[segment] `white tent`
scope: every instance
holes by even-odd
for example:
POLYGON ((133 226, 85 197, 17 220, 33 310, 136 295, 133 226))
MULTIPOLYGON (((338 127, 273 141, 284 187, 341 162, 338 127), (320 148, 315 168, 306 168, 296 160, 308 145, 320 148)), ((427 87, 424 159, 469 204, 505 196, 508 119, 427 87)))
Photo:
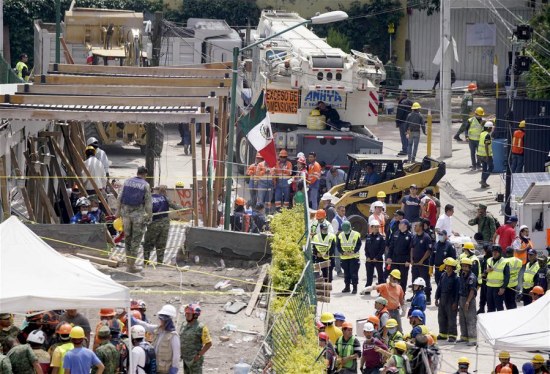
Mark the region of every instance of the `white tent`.
POLYGON ((25 313, 30 310, 74 309, 111 307, 128 307, 130 300, 129 289, 112 280, 85 261, 76 261, 63 256, 48 245, 15 217, 11 217, 0 225, 0 312, 25 313))
POLYGON ((550 351, 550 295, 548 293, 535 302, 521 308, 513 309, 499 312, 479 314, 477 323, 478 341, 485 340, 496 350, 521 351, 533 351, 537 350, 550 351))

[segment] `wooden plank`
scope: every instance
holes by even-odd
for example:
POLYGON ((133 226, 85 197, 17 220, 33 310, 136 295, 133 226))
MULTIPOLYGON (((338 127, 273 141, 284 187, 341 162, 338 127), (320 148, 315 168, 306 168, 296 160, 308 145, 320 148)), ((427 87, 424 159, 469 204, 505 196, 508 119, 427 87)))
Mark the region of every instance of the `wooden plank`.
POLYGON ((8 95, 0 96, 1 102, 17 105, 25 104, 60 105, 99 105, 122 106, 138 106, 153 107, 182 106, 199 107, 203 102, 208 106, 215 105, 218 101, 216 97, 209 98, 205 97, 188 97, 182 98, 154 96, 146 97, 99 96, 84 96, 62 95, 40 95, 17 94, 13 95, 8 95))
POLYGON ((7 176, 12 173, 8 173, 7 168, 6 155, 0 157, 0 198, 2 205, 3 217, 0 217, 2 221, 10 216, 11 212, 10 201, 8 195, 7 176))
POLYGON ((70 64, 74 64, 74 60, 68 48, 65 40, 64 37, 60 37, 60 41, 63 48, 64 54, 66 61, 70 64))
MULTIPOLYGON (((55 210, 44 188, 44 187, 39 179, 37 179, 35 184, 36 184, 41 203, 45 207, 49 217, 51 223, 55 224, 59 224, 59 219, 56 214, 55 210)), ((35 171, 28 151, 23 152, 28 167, 27 169, 31 177, 33 176, 37 177, 41 177, 40 173, 35 171)))
POLYGON ((226 78, 227 74, 231 74, 230 70, 226 68, 220 69, 209 69, 177 67, 148 67, 126 66, 85 65, 81 64, 70 65, 68 64, 57 64, 57 66, 53 63, 49 65, 48 74, 83 74, 106 75, 148 76, 162 76, 199 77, 207 77, 226 78))
MULTIPOLYGON (((35 216, 33 207, 26 187, 21 187, 20 189, 22 194, 25 205, 29 216, 29 220, 36 221, 36 217, 35 216)), ((23 175, 19 166, 15 152, 12 147, 10 150, 10 156, 14 171, 17 177, 22 177, 23 175)))
POLYGON ((251 315, 258 299, 264 283, 264 281, 267 275, 267 272, 269 268, 269 264, 264 264, 261 269, 259 277, 252 294, 245 312, 246 315, 249 316, 251 315))
POLYGON ((169 97, 188 97, 199 96, 203 97, 212 96, 218 97, 223 96, 229 96, 230 86, 218 87, 165 87, 161 86, 133 87, 130 91, 127 87, 117 86, 103 86, 61 85, 34 85, 29 84, 25 85, 18 85, 17 94, 36 94, 59 95, 76 95, 89 96, 93 95, 102 96, 115 96, 138 97, 142 96, 169 97))
POLYGON ((180 66, 176 66, 174 67, 190 68, 194 68, 215 69, 230 69, 232 66, 232 62, 219 62, 215 63, 195 64, 184 65, 180 66))
POLYGON ((76 252, 74 255, 80 258, 88 260, 91 262, 111 267, 116 268, 119 266, 119 262, 105 258, 103 258, 99 257, 76 252))
POLYGON ((74 178, 74 181, 78 186, 81 196, 88 196, 88 195, 80 178, 80 175, 77 175, 73 167, 71 162, 68 160, 66 156, 62 151, 59 145, 55 139, 51 139, 52 143, 54 147, 55 153, 61 160, 65 167, 70 177, 74 178))
MULTIPOLYGON (((64 204, 70 219, 74 215, 74 211, 73 211, 70 199, 66 189, 66 182, 65 178, 61 178, 60 189, 64 204)), ((58 158, 56 157, 52 157, 52 161, 55 172, 58 177, 62 177, 62 173, 58 158)), ((55 149, 51 140, 48 136, 48 144, 51 154, 56 154, 55 149)), ((72 187, 71 183, 68 184, 72 187)))
POLYGON ((90 85, 113 86, 155 86, 178 87, 210 87, 231 86, 231 79, 202 78, 148 77, 103 76, 89 76, 67 75, 47 75, 35 80, 34 85, 40 85, 44 84, 53 85, 73 84, 90 85))
POLYGON ((193 187, 193 208, 194 208, 193 212, 194 226, 198 226, 198 199, 199 201, 198 195, 199 189, 197 176, 196 153, 196 129, 195 120, 192 120, 189 124, 191 136, 192 167, 193 187))

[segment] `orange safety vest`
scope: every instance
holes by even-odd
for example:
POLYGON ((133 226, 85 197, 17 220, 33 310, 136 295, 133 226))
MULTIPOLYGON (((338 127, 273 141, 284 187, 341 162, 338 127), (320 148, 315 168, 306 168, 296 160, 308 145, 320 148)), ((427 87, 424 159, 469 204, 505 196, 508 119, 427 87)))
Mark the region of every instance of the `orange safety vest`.
POLYGON ((524 142, 525 132, 522 130, 516 130, 513 135, 512 142, 512 146, 511 151, 513 154, 522 155, 524 154, 524 142))
MULTIPOLYGON (((384 238, 385 236, 385 217, 384 212, 381 212, 379 216, 375 216, 377 215, 373 213, 373 215, 379 223, 380 224, 379 228, 379 232, 384 238)), ((372 229, 371 231, 369 226, 369 233, 372 233, 372 229)))
POLYGON ((279 162, 278 161, 277 165, 274 170, 273 174, 274 174, 276 178, 285 179, 289 179, 292 173, 292 165, 290 161, 285 161, 283 164, 279 162))
POLYGON ((321 176, 321 167, 319 163, 315 161, 313 163, 308 165, 307 168, 307 180, 310 184, 314 184, 321 176))
POLYGON ((527 261, 527 255, 528 249, 534 249, 534 245, 530 239, 527 244, 526 242, 521 241, 520 250, 518 250, 514 251, 514 257, 515 257, 521 260, 523 265, 525 265, 527 261))

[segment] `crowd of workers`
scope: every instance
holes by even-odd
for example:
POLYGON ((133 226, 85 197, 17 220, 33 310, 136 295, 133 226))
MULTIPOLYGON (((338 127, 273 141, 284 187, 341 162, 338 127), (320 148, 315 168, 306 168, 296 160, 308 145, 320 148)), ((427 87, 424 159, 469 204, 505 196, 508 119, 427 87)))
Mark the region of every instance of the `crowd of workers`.
POLYGON ((189 304, 184 308, 185 322, 178 328, 175 324, 178 311, 174 305, 166 304, 157 313, 158 323, 150 323, 146 316, 146 303, 141 300, 132 300, 129 315, 125 309, 118 310, 107 308, 99 309, 99 320, 93 333, 88 319, 76 310, 37 312, 30 312, 20 329, 13 324, 13 315, 0 312, 0 374, 90 374, 122 374, 126 373, 139 374, 177 374, 182 362, 184 373, 201 374, 205 353, 210 349, 212 342, 207 326, 197 320, 202 312, 199 304, 189 304))

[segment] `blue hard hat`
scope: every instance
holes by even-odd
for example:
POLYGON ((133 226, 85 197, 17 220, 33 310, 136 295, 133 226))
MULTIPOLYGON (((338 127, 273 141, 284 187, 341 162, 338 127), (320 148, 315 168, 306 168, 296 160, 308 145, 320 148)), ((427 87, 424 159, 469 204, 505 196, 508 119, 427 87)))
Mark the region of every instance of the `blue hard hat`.
POLYGON ((420 318, 423 322, 425 317, 423 312, 420 310, 413 310, 410 317, 415 317, 420 318))
POLYGON ((335 320, 343 321, 347 320, 346 319, 342 312, 338 312, 334 313, 334 316, 335 320))

